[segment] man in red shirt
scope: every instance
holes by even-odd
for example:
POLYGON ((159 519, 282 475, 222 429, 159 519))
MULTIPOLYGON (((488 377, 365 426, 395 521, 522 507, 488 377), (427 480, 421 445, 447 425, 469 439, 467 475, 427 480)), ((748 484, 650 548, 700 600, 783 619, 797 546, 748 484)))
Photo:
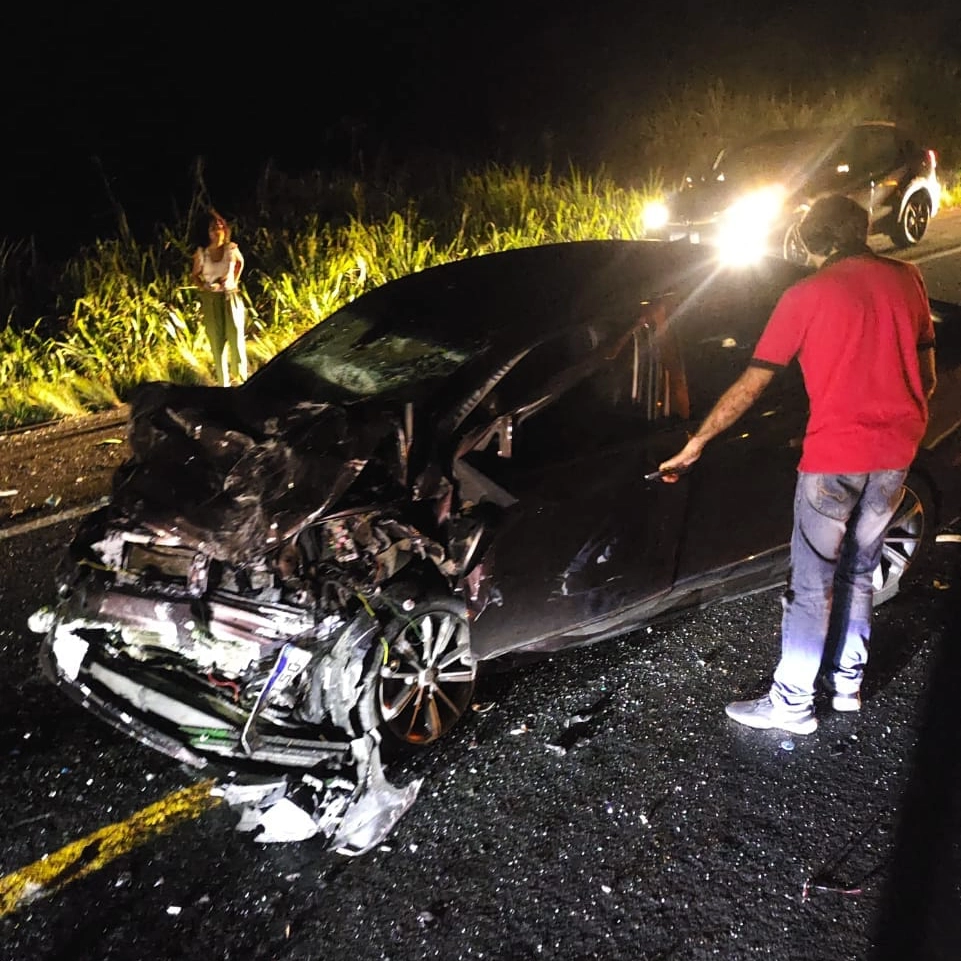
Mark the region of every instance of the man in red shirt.
MULTIPOLYGON (((812 733, 817 725, 813 704, 816 680, 829 642, 828 685, 835 711, 860 710, 860 687, 867 655, 873 599, 872 577, 880 559, 885 532, 902 496, 902 485, 927 425, 927 401, 935 389, 934 330, 924 281, 915 265, 877 256, 867 247, 868 215, 856 202, 838 195, 816 201, 800 226, 801 236, 821 269, 788 289, 776 305, 745 372, 723 395, 680 453, 660 465, 661 470, 680 471, 693 466, 708 441, 734 423, 757 399, 776 372, 798 357, 810 405, 795 497, 790 582, 784 597, 781 654, 769 693, 759 699, 729 703, 725 712, 735 721, 759 729, 777 728, 799 734, 812 733)), ((663 477, 668 483, 677 479, 677 473, 663 477)))

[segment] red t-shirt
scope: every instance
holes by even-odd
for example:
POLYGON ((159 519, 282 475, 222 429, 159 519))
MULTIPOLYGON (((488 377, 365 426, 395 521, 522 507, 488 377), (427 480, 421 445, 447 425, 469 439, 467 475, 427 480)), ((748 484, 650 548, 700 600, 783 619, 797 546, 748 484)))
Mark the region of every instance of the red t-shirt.
POLYGON ((857 473, 910 466, 927 425, 927 405, 921 382, 918 350, 934 345, 934 328, 923 278, 916 265, 867 254, 844 258, 789 288, 780 298, 755 349, 752 364, 775 369, 786 365, 797 355, 811 407, 799 470, 818 473, 857 473))

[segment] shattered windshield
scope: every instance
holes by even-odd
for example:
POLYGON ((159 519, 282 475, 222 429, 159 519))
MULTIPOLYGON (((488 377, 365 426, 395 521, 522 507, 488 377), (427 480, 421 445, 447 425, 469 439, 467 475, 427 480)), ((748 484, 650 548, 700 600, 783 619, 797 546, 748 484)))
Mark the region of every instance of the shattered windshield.
POLYGON ((446 377, 477 353, 463 345, 445 344, 438 336, 407 327, 390 325, 347 307, 322 322, 285 350, 252 379, 250 383, 286 391, 295 388, 308 395, 323 397, 332 395, 343 400, 367 398, 409 389, 430 380, 446 377))

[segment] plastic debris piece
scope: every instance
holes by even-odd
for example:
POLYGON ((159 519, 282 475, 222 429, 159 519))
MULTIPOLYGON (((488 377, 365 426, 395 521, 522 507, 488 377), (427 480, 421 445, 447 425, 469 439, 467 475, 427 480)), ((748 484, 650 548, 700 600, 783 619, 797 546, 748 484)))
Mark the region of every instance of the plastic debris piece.
POLYGON ((182 907, 178 905, 171 905, 166 908, 166 913, 171 916, 176 916, 180 914, 182 910, 182 907))
POLYGON ((120 445, 124 442, 122 438, 109 437, 111 438, 105 438, 97 442, 95 446, 101 447, 105 446, 120 445))
POLYGON ((44 501, 44 505, 50 507, 58 507, 62 501, 62 497, 59 495, 51 495, 44 501))
POLYGON ((361 772, 359 780, 362 790, 349 806, 332 841, 332 845, 338 853, 348 856, 359 856, 379 845, 386 837, 400 818, 415 801, 424 779, 416 779, 403 788, 395 787, 386 780, 380 758, 379 746, 375 743, 370 747, 365 739, 358 739, 352 746, 358 758, 358 766, 361 772))
POLYGON ((933 581, 933 585, 935 589, 940 590, 948 590, 951 586, 950 582, 947 581, 940 578, 935 578, 933 581))
POLYGON ((795 748, 795 742, 791 739, 785 739, 780 742, 780 746, 783 750, 788 751, 793 751, 795 748))
POLYGON ((282 798, 259 816, 259 823, 264 830, 253 838, 259 843, 292 842, 305 840, 314 836, 318 833, 319 828, 309 813, 288 798, 282 798))
POLYGON ((956 533, 951 532, 939 534, 935 537, 935 543, 961 543, 961 533, 956 533))
POLYGON ((4 498, 16 496, 20 491, 16 489, 8 489, 6 490, 0 490, 0 498, 4 498))
POLYGON ((496 702, 486 702, 484 703, 476 703, 472 704, 472 710, 477 713, 486 713, 493 709, 496 705, 496 702))

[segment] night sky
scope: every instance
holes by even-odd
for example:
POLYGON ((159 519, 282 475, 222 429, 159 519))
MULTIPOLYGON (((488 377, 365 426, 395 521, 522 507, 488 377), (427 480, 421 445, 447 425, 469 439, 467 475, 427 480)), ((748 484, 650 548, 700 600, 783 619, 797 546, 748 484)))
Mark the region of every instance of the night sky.
POLYGON ((5 105, 0 235, 13 239, 32 235, 59 254, 77 242, 110 233, 115 222, 111 193, 136 224, 168 220, 189 200, 193 161, 202 156, 213 201, 228 209, 241 205, 268 162, 290 174, 318 169, 387 170, 453 156, 466 165, 493 161, 565 166, 568 158, 592 170, 616 152, 621 128, 676 87, 714 75, 796 89, 807 82, 828 83, 832 69, 862 58, 957 44, 958 14, 948 3, 928 5, 922 17, 890 0, 829 2, 730 4, 692 0, 671 2, 492 0, 362 0, 309 5, 267 0, 248 9, 240 5, 92 3, 19 6, 16 20, 7 18, 0 69, 5 105))

